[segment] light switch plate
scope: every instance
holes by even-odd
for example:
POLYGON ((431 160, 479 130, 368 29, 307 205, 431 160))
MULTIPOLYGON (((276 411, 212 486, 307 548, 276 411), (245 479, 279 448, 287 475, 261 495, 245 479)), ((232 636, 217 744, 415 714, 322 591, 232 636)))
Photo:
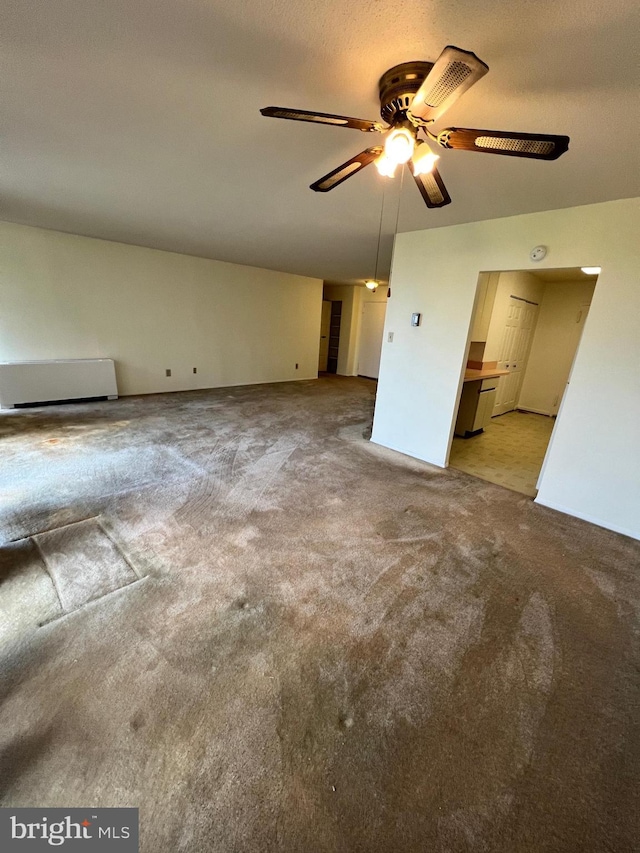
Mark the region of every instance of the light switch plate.
POLYGON ((412 313, 411 318, 411 326, 415 327, 420 326, 421 322, 421 314, 419 313, 412 313))

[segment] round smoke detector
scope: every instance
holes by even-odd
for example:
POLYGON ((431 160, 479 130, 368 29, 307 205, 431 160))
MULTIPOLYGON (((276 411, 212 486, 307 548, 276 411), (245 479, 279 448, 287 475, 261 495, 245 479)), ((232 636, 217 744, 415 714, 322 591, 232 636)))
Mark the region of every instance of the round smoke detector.
POLYGON ((533 248, 530 253, 530 259, 535 262, 540 261, 544 259, 547 253, 547 246, 540 245, 533 248))

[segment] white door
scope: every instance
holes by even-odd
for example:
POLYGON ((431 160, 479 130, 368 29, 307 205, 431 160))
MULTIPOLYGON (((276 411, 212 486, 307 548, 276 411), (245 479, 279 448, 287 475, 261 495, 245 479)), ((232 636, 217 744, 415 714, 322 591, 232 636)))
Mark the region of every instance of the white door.
POLYGON ((493 416, 505 413, 516 408, 527 360, 531 346, 537 315, 538 305, 510 296, 506 320, 501 342, 497 366, 499 370, 507 370, 508 374, 501 377, 498 384, 493 416))
POLYGON ((321 325, 318 370, 326 373, 328 364, 329 335, 330 331, 331 311, 331 301, 327 300, 323 300, 322 304, 321 325))
POLYGON ((386 302, 365 302, 363 307, 362 316, 358 366, 358 375, 378 379, 386 308, 386 302))

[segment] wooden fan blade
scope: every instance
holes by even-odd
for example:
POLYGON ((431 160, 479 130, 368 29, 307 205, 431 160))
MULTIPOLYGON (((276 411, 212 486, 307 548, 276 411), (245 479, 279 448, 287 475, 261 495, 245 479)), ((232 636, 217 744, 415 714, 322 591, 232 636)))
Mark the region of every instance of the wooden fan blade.
POLYGON ((379 157, 383 150, 382 147, 372 147, 362 152, 341 165, 317 181, 310 185, 311 189, 317 192, 327 192, 346 180, 357 172, 361 170, 379 157))
POLYGON ((376 131, 380 132, 385 128, 378 122, 337 115, 278 107, 271 106, 259 110, 263 116, 292 120, 309 122, 332 125, 338 127, 345 127, 369 132, 376 131))
POLYGON ((409 160, 408 165, 414 179, 428 208, 439 208, 451 203, 451 199, 440 174, 435 166, 429 173, 417 175, 414 173, 413 164, 409 160))
POLYGON ((428 122, 434 121, 448 109, 459 97, 488 72, 489 67, 472 52, 465 51, 454 46, 447 46, 436 61, 415 96, 409 108, 409 116, 428 122))
POLYGON ((461 128, 449 128, 438 134, 438 143, 445 148, 468 150, 518 157, 546 160, 555 160, 568 150, 570 140, 568 136, 461 128))

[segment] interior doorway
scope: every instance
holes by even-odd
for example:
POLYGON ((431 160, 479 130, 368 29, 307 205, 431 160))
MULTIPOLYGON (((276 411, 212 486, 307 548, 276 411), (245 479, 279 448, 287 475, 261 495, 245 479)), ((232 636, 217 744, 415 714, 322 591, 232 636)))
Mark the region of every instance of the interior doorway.
POLYGON ((598 273, 587 274, 580 268, 558 270, 483 272, 479 277, 476 304, 470 330, 469 355, 459 403, 449 465, 478 477, 534 497, 547 450, 587 317, 598 273))
POLYGON ((340 338, 342 311, 342 300, 332 300, 331 305, 329 335, 329 343, 327 365, 327 372, 334 374, 337 373, 340 338))
POLYGON ((327 372, 328 366, 329 340, 331 317, 331 301, 323 299, 322 303, 321 324, 319 353, 318 372, 327 372))
POLYGON ((376 291, 371 291, 362 284, 335 284, 324 282, 319 349, 319 373, 349 376, 359 375, 374 379, 378 379, 387 301, 389 292, 387 287, 378 287, 376 291))
POLYGON ((338 365, 343 307, 342 300, 323 299, 322 303, 318 366, 319 373, 325 373, 336 374, 338 370, 338 365))

